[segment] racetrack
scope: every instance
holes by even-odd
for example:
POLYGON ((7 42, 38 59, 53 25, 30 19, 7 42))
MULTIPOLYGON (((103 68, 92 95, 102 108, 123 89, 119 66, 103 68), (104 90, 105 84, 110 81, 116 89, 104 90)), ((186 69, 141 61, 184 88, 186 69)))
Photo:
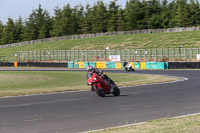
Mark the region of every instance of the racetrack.
MULTIPOLYGON (((188 80, 179 82, 163 84, 159 84, 121 88, 121 96, 117 97, 110 96, 102 98, 93 92, 88 91, 72 92, 60 93, 43 95, 39 95, 16 97, 0 98, 0 132, 3 133, 70 133, 81 132, 128 124, 137 123, 159 118, 172 117, 196 113, 200 113, 200 87, 199 83, 200 75, 200 70, 150 70, 152 71, 141 70, 133 73, 139 73, 154 74, 176 76, 189 78, 188 80)), ((119 70, 117 71, 110 71, 113 72, 125 72, 119 70)))

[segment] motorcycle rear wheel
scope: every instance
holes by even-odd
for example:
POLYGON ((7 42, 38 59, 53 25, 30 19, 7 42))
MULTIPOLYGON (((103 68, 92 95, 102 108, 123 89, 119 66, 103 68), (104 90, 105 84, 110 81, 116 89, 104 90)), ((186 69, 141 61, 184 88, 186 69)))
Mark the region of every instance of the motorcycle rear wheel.
POLYGON ((101 97, 105 97, 104 89, 103 88, 99 89, 98 86, 94 85, 93 87, 95 92, 101 97))
POLYGON ((135 71, 135 69, 133 68, 130 69, 133 71, 135 71))

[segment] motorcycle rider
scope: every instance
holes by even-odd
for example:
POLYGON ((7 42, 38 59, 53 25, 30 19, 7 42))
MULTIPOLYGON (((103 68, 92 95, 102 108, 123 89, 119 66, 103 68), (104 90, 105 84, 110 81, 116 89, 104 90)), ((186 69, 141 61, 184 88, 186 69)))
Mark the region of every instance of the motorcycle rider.
POLYGON ((87 72, 88 70, 87 75, 87 79, 88 79, 94 74, 92 73, 100 74, 100 72, 97 68, 93 68, 93 66, 89 65, 87 68, 87 72))
POLYGON ((101 77, 104 79, 109 83, 114 84, 114 81, 105 74, 103 74, 103 70, 99 70, 101 77))
POLYGON ((128 66, 130 70, 135 71, 132 67, 131 64, 130 64, 126 61, 123 62, 123 67, 124 67, 127 72, 128 70, 128 66))
MULTIPOLYGON (((89 65, 87 68, 87 72, 88 70, 87 75, 87 81, 91 76, 92 78, 93 73, 99 74, 99 70, 94 68, 92 67, 94 66, 89 65)), ((94 89, 91 85, 91 91, 94 91, 94 89)))
MULTIPOLYGON (((87 81, 91 76, 92 78, 93 73, 95 73, 101 76, 101 78, 105 79, 108 83, 113 83, 115 82, 108 77, 108 76, 103 74, 103 70, 100 70, 96 68, 92 68, 94 67, 90 65, 87 67, 87 72, 88 70, 87 75, 87 81)), ((114 87, 112 87, 110 91, 112 93, 114 91, 114 87)), ((94 91, 94 89, 95 88, 91 87, 91 91, 94 91)))
POLYGON ((123 67, 125 67, 128 63, 129 62, 125 61, 123 63, 123 67))

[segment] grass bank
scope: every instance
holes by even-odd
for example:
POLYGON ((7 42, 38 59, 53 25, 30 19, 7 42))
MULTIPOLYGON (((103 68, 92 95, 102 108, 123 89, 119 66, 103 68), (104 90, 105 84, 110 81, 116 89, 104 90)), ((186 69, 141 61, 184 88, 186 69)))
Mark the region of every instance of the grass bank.
MULTIPOLYGON (((74 72, 64 71, 60 72, 54 71, 42 71, 44 72, 38 71, 34 71, 30 72, 24 71, 16 72, 18 71, 1 71, 0 74, 0 97, 9 96, 27 95, 34 94, 38 94, 54 92, 68 91, 81 90, 88 90, 91 88, 90 87, 86 85, 86 72, 74 72)), ((125 86, 141 84, 147 83, 151 83, 164 82, 169 81, 176 80, 176 78, 166 77, 167 76, 148 75, 126 74, 120 74, 108 73, 109 76, 115 81, 118 86, 125 86)))
POLYGON ((200 46, 200 31, 194 31, 188 32, 190 31, 186 32, 166 33, 141 34, 126 35, 106 36, 98 37, 82 39, 71 40, 67 40, 51 42, 47 42, 29 45, 23 46, 15 47, 0 49, 0 55, 3 56, 14 57, 14 54, 19 51, 25 51, 42 50, 46 49, 51 50, 102 50, 108 47, 111 49, 128 49, 141 48, 146 49, 151 48, 177 48, 181 45, 185 48, 199 48, 200 46))
POLYGON ((106 129, 101 131, 91 132, 92 133, 200 133, 200 115, 192 115, 194 116, 190 116, 179 118, 169 118, 154 120, 146 122, 147 123, 131 126, 123 127, 117 128, 119 127, 115 127, 108 129, 106 129))

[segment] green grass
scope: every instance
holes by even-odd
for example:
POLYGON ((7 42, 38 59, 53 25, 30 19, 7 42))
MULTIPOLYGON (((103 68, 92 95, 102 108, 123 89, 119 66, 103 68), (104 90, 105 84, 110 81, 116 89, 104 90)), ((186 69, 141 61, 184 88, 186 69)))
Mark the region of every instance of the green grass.
MULTIPOLYGON (((47 71, 43 72, 39 71, 30 72, 24 71, 24 72, 2 71, 0 73, 0 97, 9 96, 25 95, 32 94, 37 94, 55 92, 67 91, 78 90, 89 90, 90 88, 86 83, 86 72, 66 72, 68 71, 61 72, 57 72, 47 71)), ((145 75, 125 74, 118 74, 108 73, 109 76, 115 81, 118 86, 123 86, 140 84, 147 83, 151 83, 169 81, 175 80, 175 78, 169 78, 171 77, 145 75)))
POLYGON ((103 131, 90 132, 93 133, 200 133, 200 115, 192 115, 194 116, 190 116, 179 118, 169 118, 154 120, 146 122, 147 123, 132 126, 122 127, 121 128, 115 127, 109 129, 101 130, 103 131))
POLYGON ((181 45, 185 48, 199 48, 200 46, 200 31, 194 31, 190 32, 186 32, 166 33, 160 33, 144 34, 122 35, 97 37, 84 39, 68 40, 41 43, 23 46, 15 47, 0 49, 0 55, 3 56, 14 56, 15 53, 19 51, 45 50, 45 48, 49 50, 102 50, 106 48, 104 47, 110 47, 110 49, 126 49, 141 48, 145 49, 150 48, 177 48, 181 45))
MULTIPOLYGON (((177 48, 181 45, 185 48, 200 48, 200 31, 193 31, 191 32, 163 33, 143 34, 127 35, 109 36, 90 38, 86 39, 68 40, 59 41, 53 42, 48 42, 23 46, 0 49, 0 56, 6 56, 13 58, 15 53, 19 51, 27 51, 42 50, 46 49, 51 50, 101 50, 106 48, 104 47, 110 47, 110 49, 130 49, 139 48, 143 49, 154 48, 177 48)), ((0 97, 9 96, 13 96, 35 94, 54 92, 66 91, 75 90, 88 90, 91 88, 86 85, 86 73, 82 72, 76 72, 78 73, 70 72, 0 72, 0 97)), ((99 132, 100 133, 104 132, 109 133, 199 133, 200 129, 200 115, 182 118, 170 119, 162 119, 150 121, 145 124, 140 125, 121 128, 114 128, 99 132)), ((168 77, 158 76, 145 75, 141 75, 113 74, 107 74, 115 81, 118 86, 124 86, 140 84, 161 82, 175 80, 168 77)))

